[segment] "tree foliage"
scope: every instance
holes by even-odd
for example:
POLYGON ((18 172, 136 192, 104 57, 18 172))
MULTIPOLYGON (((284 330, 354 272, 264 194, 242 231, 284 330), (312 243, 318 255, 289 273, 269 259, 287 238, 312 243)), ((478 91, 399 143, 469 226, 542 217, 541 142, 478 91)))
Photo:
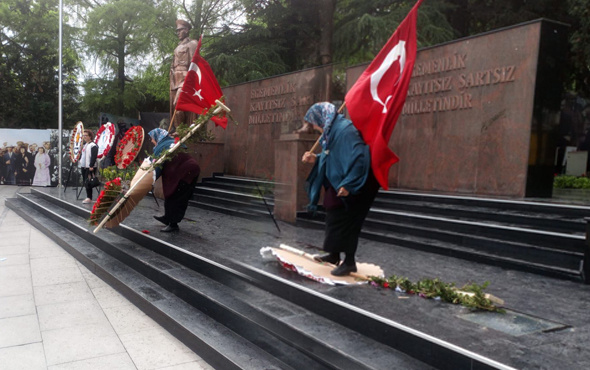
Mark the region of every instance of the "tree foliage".
MULTIPOLYGON (((349 64, 355 64, 371 60, 380 50, 406 16, 415 2, 411 1, 399 1, 395 2, 384 0, 367 1, 359 0, 340 0, 337 5, 335 28, 335 60, 349 64)), ((420 8, 418 22, 418 46, 427 46, 444 42, 453 39, 454 31, 443 13, 450 8, 445 2, 424 2, 420 8)))
MULTIPOLYGON (((234 84, 333 62, 340 68, 372 60, 414 4, 415 0, 172 0, 66 0, 66 22, 64 26, 64 120, 71 121, 96 117, 100 111, 136 116, 136 111, 167 111, 169 95, 169 71, 174 49, 178 43, 174 22, 179 17, 193 24, 191 39, 204 35, 202 53, 211 65, 222 85, 234 84), (87 66, 94 66, 83 76, 79 52, 87 66)), ((57 0, 1 0, 0 6, 0 124, 4 127, 55 127, 57 121, 58 39, 57 0)), ((570 24, 567 87, 590 97, 590 0, 425 0, 420 9, 418 19, 418 44, 423 47, 543 17, 570 24)))
MULTIPOLYGON (((113 113, 121 115, 134 110, 137 101, 126 93, 126 85, 133 80, 129 76, 128 70, 138 70, 148 64, 142 62, 144 58, 150 54, 152 43, 152 37, 155 31, 156 11, 153 2, 149 0, 117 0, 106 2, 90 9, 87 15, 84 40, 89 53, 99 60, 102 67, 102 75, 99 79, 115 82, 116 90, 108 92, 121 97, 114 102, 113 113)), ((87 93, 93 92, 87 89, 87 93)))
MULTIPOLYGON (((0 127, 11 127, 48 128, 58 126, 58 112, 57 108, 58 96, 59 67, 58 60, 58 0, 39 0, 35 1, 15 0, 3 0, 0 4, 0 127)), ((67 119, 76 114, 76 100, 78 96, 77 83, 77 73, 79 69, 79 58, 72 45, 71 30, 65 27, 64 31, 63 76, 64 118, 67 119)))

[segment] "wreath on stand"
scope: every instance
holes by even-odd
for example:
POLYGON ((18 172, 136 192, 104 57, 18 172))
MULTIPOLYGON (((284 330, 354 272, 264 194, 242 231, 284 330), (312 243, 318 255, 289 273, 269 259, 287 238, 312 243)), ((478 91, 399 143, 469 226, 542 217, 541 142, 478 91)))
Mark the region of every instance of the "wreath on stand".
POLYGON ((108 154, 113 143, 115 136, 115 128, 113 124, 108 122, 101 126, 96 134, 95 141, 98 147, 98 152, 97 159, 101 159, 108 154))
POLYGON ((140 126, 132 126, 125 134, 118 144, 114 160, 118 169, 126 169, 135 159, 138 155, 144 141, 144 129, 140 126))
POLYGON ((73 163, 77 163, 81 155, 81 151, 83 144, 83 133, 84 129, 83 124, 80 120, 76 125, 72 131, 69 142, 70 146, 70 158, 73 163))

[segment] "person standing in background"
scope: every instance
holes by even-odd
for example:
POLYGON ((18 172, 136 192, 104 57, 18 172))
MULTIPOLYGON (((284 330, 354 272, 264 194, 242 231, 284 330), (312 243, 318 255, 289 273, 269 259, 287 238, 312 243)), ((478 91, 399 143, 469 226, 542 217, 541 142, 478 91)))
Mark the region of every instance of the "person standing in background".
POLYGON ((82 171, 82 177, 84 180, 84 185, 86 189, 86 193, 87 197, 83 200, 84 205, 92 202, 92 188, 90 180, 97 175, 96 167, 97 163, 98 147, 94 142, 94 134, 91 130, 85 129, 83 136, 83 140, 85 143, 82 149, 79 165, 82 171))
POLYGON ((6 151, 3 156, 4 170, 4 183, 8 185, 12 185, 16 184, 15 171, 15 163, 14 163, 16 156, 13 152, 14 146, 10 145, 6 147, 6 151))

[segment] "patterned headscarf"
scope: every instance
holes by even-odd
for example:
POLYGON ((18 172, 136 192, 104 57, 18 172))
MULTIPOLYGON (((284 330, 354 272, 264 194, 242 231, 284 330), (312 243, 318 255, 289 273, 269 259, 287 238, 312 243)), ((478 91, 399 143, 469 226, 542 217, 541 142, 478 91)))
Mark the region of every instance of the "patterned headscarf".
POLYGON ((310 107, 305 116, 304 120, 310 123, 315 124, 323 129, 331 124, 336 114, 336 110, 335 106, 331 103, 327 102, 322 102, 320 103, 316 103, 310 107))
POLYGON ((311 106, 304 117, 304 120, 310 123, 317 125, 323 129, 323 138, 321 141, 322 146, 325 150, 329 141, 330 130, 332 122, 333 122, 337 115, 336 107, 332 103, 326 102, 315 103, 315 104, 311 106))
POLYGON ((158 128, 156 128, 152 130, 148 133, 149 137, 156 141, 156 145, 157 144, 164 138, 168 135, 168 132, 166 130, 158 128))

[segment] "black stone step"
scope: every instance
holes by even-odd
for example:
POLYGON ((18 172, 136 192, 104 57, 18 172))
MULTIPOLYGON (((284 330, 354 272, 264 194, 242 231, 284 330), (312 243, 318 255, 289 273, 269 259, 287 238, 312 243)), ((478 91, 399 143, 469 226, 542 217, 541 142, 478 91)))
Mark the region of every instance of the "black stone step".
POLYGON ((506 199, 466 196, 446 195, 426 193, 421 193, 405 191, 390 191, 380 190, 378 196, 381 199, 386 199, 396 201, 422 202, 430 204, 449 205, 457 205, 471 207, 477 207, 507 211, 521 212, 526 213, 556 215, 568 219, 581 219, 590 216, 590 207, 586 206, 568 204, 552 201, 549 198, 543 201, 506 199))
POLYGON ((238 209, 265 210, 269 207, 272 209, 274 205, 273 199, 263 199, 259 197, 223 190, 201 187, 197 187, 193 195, 192 200, 198 202, 198 203, 219 204, 238 209))
MULTIPOLYGON (((388 232, 381 229, 362 228, 361 236, 367 239, 395 245, 473 261, 488 264, 564 279, 581 281, 580 264, 583 257, 578 255, 570 256, 560 256, 565 262, 566 267, 561 267, 553 263, 549 264, 537 263, 529 258, 525 259, 515 258, 501 254, 496 254, 477 248, 441 241, 431 238, 431 233, 424 232, 422 237, 404 234, 402 229, 388 232)), ((297 218, 297 226, 309 227, 320 229, 324 229, 324 222, 316 219, 297 218)), ((540 260, 554 262, 544 257, 540 260)))
POLYGON ((231 183, 236 184, 242 186, 250 186, 255 187, 257 183, 258 186, 267 188, 272 189, 274 186, 274 181, 255 178, 251 178, 245 177, 235 176, 220 174, 215 174, 211 177, 203 179, 203 182, 212 181, 220 182, 225 183, 231 183))
POLYGON ((262 211, 249 209, 249 208, 227 206, 223 206, 215 203, 213 198, 213 202, 212 203, 197 201, 193 200, 189 201, 189 206, 197 207, 203 209, 221 213, 252 220, 256 220, 261 221, 265 219, 270 219, 268 213, 264 214, 262 211))
MULTIPOLYGON (((404 234, 428 237, 438 240, 463 244, 463 238, 475 238, 492 239, 498 241, 505 241, 506 243, 528 245, 558 252, 562 251, 582 255, 586 247, 585 238, 583 234, 558 233, 510 226, 487 222, 476 222, 429 216, 420 214, 395 212, 382 209, 372 208, 365 222, 368 225, 385 232, 392 231, 404 234), (455 236, 453 241, 447 236, 455 236)), ((315 220, 323 222, 324 218, 324 212, 320 211, 315 214, 315 220)), ((302 219, 309 218, 310 214, 301 212, 298 217, 302 219)))
POLYGON ((495 204, 493 208, 482 205, 453 204, 412 200, 403 200, 392 198, 378 197, 374 202, 373 207, 414 213, 418 214, 429 215, 452 218, 462 220, 482 221, 511 226, 535 229, 541 229, 546 231, 570 233, 585 233, 585 223, 583 218, 566 215, 543 212, 534 212, 501 208, 499 204, 495 204))
MULTIPOLYGON (((255 308, 292 326, 323 343, 331 343, 336 351, 346 353, 367 366, 376 369, 393 368, 408 369, 429 367, 399 352, 403 352, 421 360, 436 368, 447 369, 468 368, 489 369, 506 367, 499 363, 395 322, 342 301, 338 297, 347 297, 347 288, 337 288, 336 297, 331 297, 308 288, 310 284, 322 291, 323 286, 318 286, 278 267, 270 269, 275 273, 265 272, 239 262, 218 257, 228 255, 221 250, 212 250, 206 254, 217 262, 208 259, 164 241, 139 232, 138 222, 143 223, 152 218, 143 216, 126 221, 131 225, 135 224, 137 231, 123 225, 108 232, 130 240, 135 245, 165 257, 167 263, 158 258, 151 258, 149 266, 162 266, 161 270, 181 273, 184 269, 172 268, 172 261, 181 265, 233 290, 232 294, 249 308, 255 308), (299 314, 303 308, 320 317, 299 314), (338 332, 338 325, 348 328, 352 333, 338 332), (383 344, 388 348, 384 356, 381 350, 383 344), (324 324, 322 317, 333 324, 324 324), (288 276, 289 280, 281 279, 281 275, 288 276), (276 304, 278 298, 283 299, 282 303, 276 304), (374 342, 364 342, 367 338, 374 342)), ((178 242, 190 249, 204 251, 209 248, 191 247, 196 243, 207 242, 196 235, 186 231, 171 238, 167 235, 161 235, 166 240, 178 242)), ((50 195, 49 192, 38 192, 43 199, 52 199, 49 208, 60 209, 59 203, 65 203, 64 208, 82 209, 50 195)), ((356 293, 368 292, 363 289, 353 288, 356 293)), ((142 211, 135 209, 134 213, 137 217, 142 211)), ((357 367, 339 366, 344 369, 357 367)), ((196 289, 201 290, 198 284, 194 284, 196 289)), ((37 190, 31 190, 37 195, 37 190)))
MULTIPOLYGON (((581 265, 587 248, 585 239, 586 223, 583 217, 590 214, 590 207, 534 201, 417 193, 400 191, 386 191, 380 190, 365 223, 362 234, 367 238, 457 257, 563 278, 578 280, 582 274, 581 265)), ((208 180, 209 199, 203 201, 205 208, 213 210, 220 205, 235 201, 227 198, 239 198, 236 194, 222 195, 223 199, 216 198, 214 187, 234 186, 232 193, 240 193, 240 187, 247 188, 245 184, 256 180, 233 177, 225 179, 220 175, 208 180)), ((320 211, 313 222, 305 222, 309 215, 303 212, 298 214, 298 225, 323 228, 322 218, 324 214, 320 211)), ((223 206, 232 210, 223 212, 237 215, 250 207, 247 200, 238 204, 223 206)), ((252 205, 252 210, 261 208, 252 205)))
POLYGON ((524 242, 515 242, 491 238, 476 234, 463 233, 438 229, 429 228, 410 224, 389 223, 367 218, 365 222, 363 231, 389 235, 401 234, 422 239, 427 235, 428 239, 469 249, 490 255, 494 255, 545 265, 549 265, 570 270, 578 270, 584 253, 539 246, 524 242))
POLYGON ((554 250, 581 253, 585 248, 585 238, 583 234, 560 233, 540 230, 516 227, 488 222, 470 221, 429 216, 418 214, 407 214, 379 209, 372 209, 368 216, 375 224, 382 223, 384 229, 388 229, 391 225, 418 225, 426 230, 442 230, 475 237, 486 237, 513 243, 521 243, 554 250))
POLYGON ((257 288, 240 274, 141 233, 123 226, 113 229, 114 233, 100 230, 100 235, 92 234, 79 225, 84 219, 54 205, 33 195, 22 195, 22 202, 29 202, 29 207, 35 207, 38 211, 52 209, 52 219, 59 219, 62 226, 75 228, 80 237, 91 240, 102 249, 166 289, 180 297, 209 316, 261 348, 291 368, 359 368, 381 368, 389 363, 403 364, 403 368, 415 368, 420 369, 429 367, 389 348, 345 329, 324 318, 317 317, 293 304, 257 288), (354 348, 363 349, 371 348, 372 356, 379 354, 374 360, 354 348), (337 347, 329 338, 338 338, 336 344, 344 345, 345 350, 337 347), (322 340, 315 339, 318 331, 322 331, 322 340), (355 350, 363 360, 354 359, 355 350), (288 324, 290 320, 298 323, 298 327, 288 324), (182 267, 175 260, 182 262, 182 267))
MULTIPOLYGON (((55 212, 51 204, 33 205, 32 200, 21 197, 17 199, 6 199, 7 206, 53 240, 95 274, 124 296, 215 368, 224 369, 282 369, 286 366, 259 348, 160 286, 88 241, 82 236, 90 234, 83 222, 71 223, 55 212)), ((69 219, 78 219, 76 215, 71 214, 69 219)))
POLYGON ((262 183, 254 182, 225 181, 219 180, 222 178, 205 178, 202 182, 197 185, 197 187, 206 187, 227 190, 257 196, 264 195, 268 199, 272 199, 274 192, 274 184, 266 182, 262 183))

